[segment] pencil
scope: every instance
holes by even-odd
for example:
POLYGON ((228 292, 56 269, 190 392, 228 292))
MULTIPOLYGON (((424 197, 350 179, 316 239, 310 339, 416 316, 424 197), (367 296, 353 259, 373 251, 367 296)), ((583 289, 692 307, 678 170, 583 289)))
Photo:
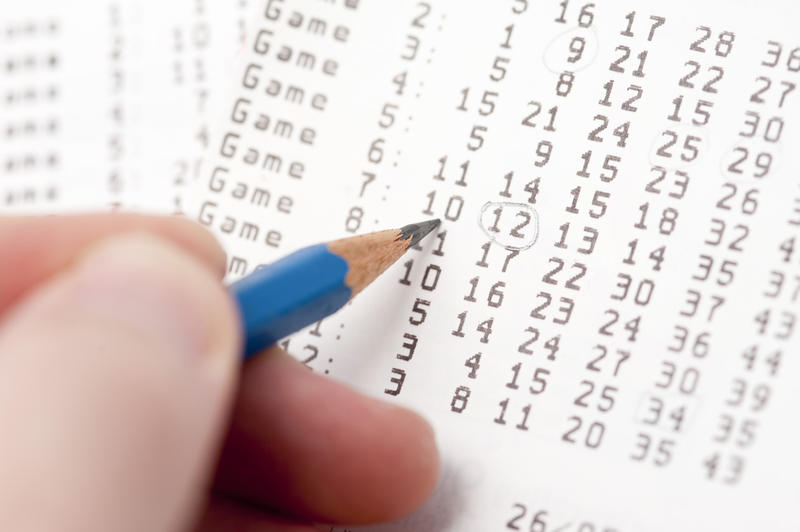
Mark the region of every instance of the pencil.
POLYGON ((439 219, 404 226, 399 229, 381 231, 320 244, 304 248, 257 270, 231 285, 230 289, 238 305, 245 335, 244 358, 246 359, 287 336, 336 312, 400 258, 405 252, 440 225, 439 219))

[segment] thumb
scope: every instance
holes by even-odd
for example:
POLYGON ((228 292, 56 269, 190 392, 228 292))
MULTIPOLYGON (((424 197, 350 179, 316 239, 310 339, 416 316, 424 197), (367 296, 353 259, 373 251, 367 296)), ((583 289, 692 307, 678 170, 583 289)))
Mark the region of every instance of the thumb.
POLYGON ((206 486, 223 432, 237 365, 239 334, 231 301, 212 273, 185 253, 154 237, 135 234, 103 241, 81 257, 70 268, 38 288, 9 314, 0 331, 0 530, 123 531, 177 531, 188 526, 206 486))

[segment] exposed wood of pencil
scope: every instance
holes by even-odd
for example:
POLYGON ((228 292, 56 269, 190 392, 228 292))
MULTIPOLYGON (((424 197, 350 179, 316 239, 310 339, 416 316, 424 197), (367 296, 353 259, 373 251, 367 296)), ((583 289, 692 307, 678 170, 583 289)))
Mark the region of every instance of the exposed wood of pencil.
POLYGON ((402 241, 398 239, 402 234, 401 230, 383 230, 382 231, 334 241, 328 244, 328 249, 346 260, 349 265, 349 270, 345 280, 346 284, 351 287, 353 297, 375 280, 380 275, 400 258, 406 251, 412 239, 411 235, 402 241))

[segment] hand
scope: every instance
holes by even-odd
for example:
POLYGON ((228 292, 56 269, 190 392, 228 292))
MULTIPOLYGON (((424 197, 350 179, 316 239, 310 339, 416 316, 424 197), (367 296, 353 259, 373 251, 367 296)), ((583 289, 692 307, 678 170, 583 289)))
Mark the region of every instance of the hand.
POLYGON ((416 414, 360 395, 314 373, 275 348, 241 367, 239 330, 234 307, 220 281, 225 267, 224 253, 204 230, 185 220, 127 215, 0 219, 0 243, 3 265, 0 280, 0 531, 60 530, 65 532, 291 531, 315 530, 309 523, 366 523, 398 518, 422 503, 435 483, 439 462, 431 428, 416 414))

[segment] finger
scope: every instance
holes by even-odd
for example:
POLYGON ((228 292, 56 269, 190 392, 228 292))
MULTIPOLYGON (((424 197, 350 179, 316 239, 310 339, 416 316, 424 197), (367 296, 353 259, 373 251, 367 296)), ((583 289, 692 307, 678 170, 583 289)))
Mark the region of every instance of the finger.
POLYGON ((77 259, 73 266, 37 288, 8 315, 0 330, 0 458, 0 530, 121 531, 172 531, 187 526, 208 478, 232 395, 239 346, 238 331, 232 301, 209 270, 187 254, 163 240, 144 235, 116 237, 98 244, 77 259))
POLYGON ((99 214, 94 215, 37 217, 0 217, 0 248, 3 253, 3 274, 0 278, 0 313, 36 284, 51 276, 68 265, 81 250, 101 239, 124 232, 142 231, 154 234, 169 240, 207 265, 221 279, 225 269, 225 255, 213 237, 200 225, 185 219, 174 217, 157 217, 128 214, 99 214))
POLYGON ((304 524, 269 515, 251 507, 221 498, 212 498, 195 532, 319 532, 319 530, 308 524, 304 524))
POLYGON ((423 419, 410 411, 362 396, 341 385, 315 374, 276 348, 248 362, 243 374, 229 436, 225 445, 217 475, 217 486, 225 492, 263 506, 321 522, 359 524, 393 519, 408 513, 421 504, 433 489, 438 472, 438 456, 431 428, 423 419))

